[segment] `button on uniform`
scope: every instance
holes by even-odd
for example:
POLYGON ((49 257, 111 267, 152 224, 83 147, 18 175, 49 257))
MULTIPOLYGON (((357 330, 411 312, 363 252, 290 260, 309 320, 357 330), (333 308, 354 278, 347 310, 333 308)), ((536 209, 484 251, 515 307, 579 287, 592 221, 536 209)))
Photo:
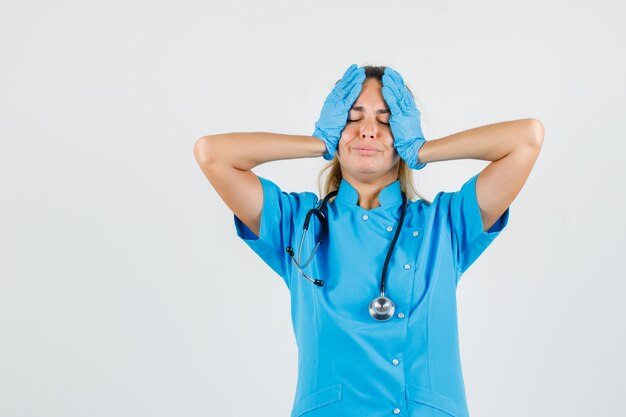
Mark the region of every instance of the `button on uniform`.
POLYGON ((362 217, 362 220, 368 220, 369 216, 366 214, 365 213, 362 217))
POLYGON ((405 317, 404 313, 401 313, 401 312, 397 314, 397 317, 401 319, 405 317))
POLYGON ((399 414, 401 410, 399 408, 395 408, 393 411, 394 414, 399 414))
POLYGON ((398 359, 393 359, 392 362, 394 365, 398 365, 399 363, 398 359))
POLYGON ((409 270, 411 267, 411 265, 409 264, 405 264, 404 267, 404 269, 409 270))

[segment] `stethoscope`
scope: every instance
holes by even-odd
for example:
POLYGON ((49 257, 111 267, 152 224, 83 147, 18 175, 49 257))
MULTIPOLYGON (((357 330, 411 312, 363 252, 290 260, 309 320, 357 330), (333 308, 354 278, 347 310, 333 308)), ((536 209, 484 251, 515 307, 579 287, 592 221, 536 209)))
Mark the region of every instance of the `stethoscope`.
MULTIPOLYGON (((323 212, 328 200, 337 194, 339 190, 334 190, 324 198, 319 206, 308 211, 304 221, 303 232, 298 253, 298 260, 295 259, 293 249, 290 245, 285 249, 303 276, 305 278, 312 282, 319 287, 323 286, 325 281, 308 277, 303 270, 311 261, 321 242, 328 231, 328 222, 323 212), (312 214, 315 215, 319 220, 322 226, 322 230, 314 248, 311 254, 305 263, 301 265, 301 257, 302 247, 312 214)), ((394 303, 384 295, 386 277, 386 273, 390 259, 404 221, 405 214, 407 206, 407 200, 403 191, 402 194, 402 202, 403 206, 401 216, 385 260, 382 272, 380 288, 380 296, 375 298, 369 305, 369 313, 375 319, 381 321, 385 321, 389 319, 394 315, 395 309, 394 303)))

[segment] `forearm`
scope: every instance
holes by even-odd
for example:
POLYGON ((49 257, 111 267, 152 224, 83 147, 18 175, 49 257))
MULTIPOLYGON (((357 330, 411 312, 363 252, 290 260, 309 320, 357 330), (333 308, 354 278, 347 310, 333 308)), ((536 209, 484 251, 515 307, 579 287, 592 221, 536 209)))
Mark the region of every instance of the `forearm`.
POLYGON ((241 170, 249 170, 261 164, 272 161, 290 159, 320 157, 326 152, 326 144, 318 138, 312 136, 292 135, 263 132, 237 132, 205 136, 199 139, 196 143, 194 150, 197 159, 204 164, 219 163, 224 163, 241 170))
POLYGON ((538 120, 530 118, 508 121, 486 125, 466 130, 441 138, 426 141, 420 149, 418 156, 419 161, 423 163, 460 159, 475 159, 493 161, 501 159, 520 146, 524 146, 535 143, 542 125, 538 120))

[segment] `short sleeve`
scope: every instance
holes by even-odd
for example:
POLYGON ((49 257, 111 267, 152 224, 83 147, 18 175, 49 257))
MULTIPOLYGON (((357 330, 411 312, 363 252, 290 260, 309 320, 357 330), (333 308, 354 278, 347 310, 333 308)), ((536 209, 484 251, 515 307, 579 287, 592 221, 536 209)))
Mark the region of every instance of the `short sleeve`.
POLYGON ((452 193, 450 197, 449 218, 452 243, 457 270, 461 274, 467 270, 494 240, 507 225, 510 211, 510 206, 505 211, 489 230, 485 233, 476 194, 476 182, 479 174, 476 174, 463 184, 460 190, 452 193))
POLYGON ((273 182, 262 177, 258 177, 263 189, 263 204, 261 216, 259 236, 258 237, 234 214, 234 222, 237 235, 268 265, 282 278, 288 288, 290 287, 289 266, 291 259, 286 252, 286 247, 290 245, 294 228, 295 219, 299 218, 299 212, 303 209, 307 194, 311 194, 315 200, 315 195, 311 193, 288 193, 283 191, 273 182))

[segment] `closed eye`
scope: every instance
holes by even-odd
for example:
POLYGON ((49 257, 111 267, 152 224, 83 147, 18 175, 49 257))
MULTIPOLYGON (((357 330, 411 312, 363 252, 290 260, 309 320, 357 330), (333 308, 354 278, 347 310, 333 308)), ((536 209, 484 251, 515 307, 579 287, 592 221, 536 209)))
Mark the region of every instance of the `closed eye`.
MULTIPOLYGON (((387 123, 379 121, 379 123, 386 125, 390 125, 390 123, 387 123)), ((351 122, 360 121, 358 120, 349 120, 348 118, 347 122, 351 122)))

